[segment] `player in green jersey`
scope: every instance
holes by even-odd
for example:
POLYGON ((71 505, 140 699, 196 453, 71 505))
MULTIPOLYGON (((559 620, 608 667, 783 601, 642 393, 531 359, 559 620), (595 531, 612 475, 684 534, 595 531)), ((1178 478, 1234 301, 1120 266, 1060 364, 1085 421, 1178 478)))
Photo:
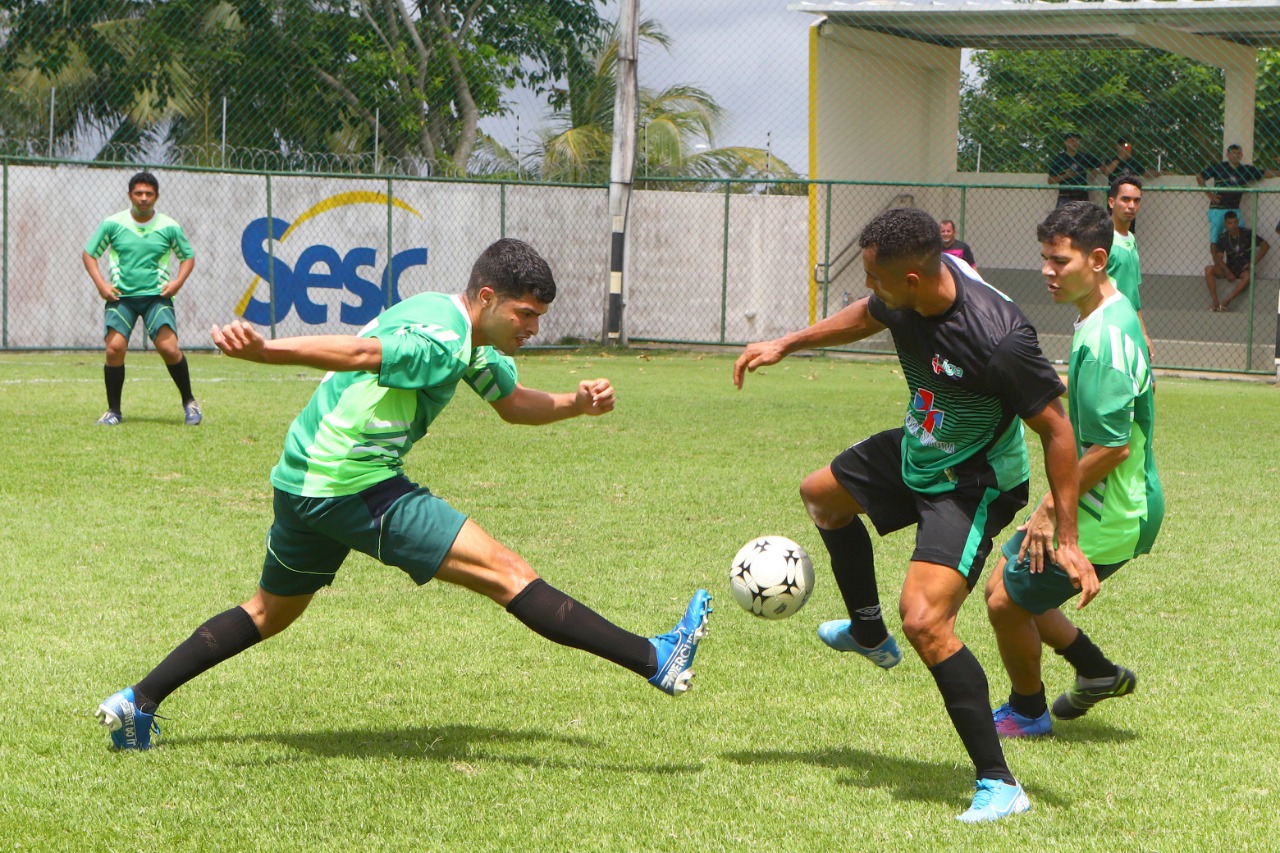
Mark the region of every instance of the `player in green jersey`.
POLYGON ((1119 292, 1106 272, 1113 225, 1101 207, 1083 201, 1057 208, 1038 228, 1045 281, 1053 300, 1078 310, 1068 373, 1068 413, 1076 435, 1079 479, 1079 545, 1092 566, 1077 583, 1054 560, 1054 495, 1047 494, 1003 551, 1003 556, 986 587, 988 613, 1012 687, 1009 701, 993 713, 997 728, 1004 736, 1046 735, 1053 728, 1041 678, 1041 643, 1050 646, 1077 671, 1076 683, 1053 702, 1052 715, 1064 721, 1082 716, 1101 700, 1131 693, 1137 684, 1134 672, 1113 663, 1058 607, 1079 593, 1081 609, 1097 595, 1100 582, 1133 558, 1149 552, 1163 520, 1164 499, 1153 456, 1154 396, 1150 365, 1141 325, 1131 304, 1119 292))
POLYGON ((199 425, 203 414, 192 392, 187 361, 179 346, 172 298, 185 284, 195 265, 193 249, 178 222, 154 210, 158 195, 158 179, 149 172, 139 172, 128 181, 130 209, 111 215, 100 224, 82 251, 82 263, 105 303, 104 316, 105 363, 104 372, 108 408, 97 424, 114 427, 122 422, 121 398, 125 375, 125 358, 130 335, 139 317, 181 394, 186 425, 199 425), (110 281, 103 275, 98 259, 109 247, 110 281), (170 254, 179 257, 178 273, 170 279, 170 254))
POLYGON ((327 335, 265 340, 249 323, 238 322, 212 330, 215 343, 228 356, 270 364, 301 365, 330 371, 288 430, 282 455, 272 474, 275 513, 258 590, 247 602, 209 619, 140 682, 107 698, 97 712, 117 748, 147 749, 158 706, 171 692, 209 668, 286 629, 307 608, 315 593, 331 582, 352 548, 405 571, 418 585, 437 577, 490 598, 535 632, 555 642, 590 652, 635 672, 666 693, 676 696, 689 688, 693 658, 711 610, 707 590, 697 590, 674 630, 651 639, 625 631, 541 579, 527 562, 449 504, 404 477, 402 460, 453 396, 459 381, 469 386, 509 423, 543 425, 582 415, 600 416, 613 410, 616 396, 608 379, 583 380, 573 392, 549 393, 520 385, 512 355, 538 331, 539 321, 556 295, 555 282, 547 262, 527 243, 503 238, 481 253, 463 294, 423 293, 387 309, 357 336, 327 335))
POLYGON ((1142 202, 1142 179, 1134 174, 1124 173, 1117 176, 1110 184, 1107 198, 1114 230, 1111 247, 1108 256, 1107 274, 1113 279, 1116 288, 1133 306, 1141 324, 1149 355, 1154 352, 1152 342, 1146 328, 1141 309, 1140 287, 1142 280, 1136 238, 1132 228, 1142 202))

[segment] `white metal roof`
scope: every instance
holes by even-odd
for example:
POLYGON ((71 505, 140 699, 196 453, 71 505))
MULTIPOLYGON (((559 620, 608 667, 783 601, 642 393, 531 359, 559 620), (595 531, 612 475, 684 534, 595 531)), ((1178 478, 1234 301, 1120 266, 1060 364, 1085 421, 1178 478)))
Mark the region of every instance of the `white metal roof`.
POLYGON ((1133 37, 1135 26, 1156 26, 1192 37, 1203 36, 1250 47, 1280 47, 1280 0, 1068 0, 1064 2, 1017 2, 1013 0, 835 0, 831 2, 806 1, 788 5, 788 10, 824 15, 831 24, 878 32, 927 43, 961 48, 1056 49, 1142 48, 1148 45, 1133 37))

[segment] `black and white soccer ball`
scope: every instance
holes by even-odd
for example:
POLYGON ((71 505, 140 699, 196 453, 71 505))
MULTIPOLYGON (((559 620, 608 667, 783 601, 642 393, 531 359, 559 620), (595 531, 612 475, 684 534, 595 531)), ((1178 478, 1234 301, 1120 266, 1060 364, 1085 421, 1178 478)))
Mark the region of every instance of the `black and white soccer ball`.
POLYGON ((789 617, 799 611, 808 599, 814 584, 814 573, 810 556, 800 545, 786 537, 771 535, 753 539, 741 548, 733 559, 730 575, 730 585, 733 598, 744 610, 764 619, 777 620, 789 617))

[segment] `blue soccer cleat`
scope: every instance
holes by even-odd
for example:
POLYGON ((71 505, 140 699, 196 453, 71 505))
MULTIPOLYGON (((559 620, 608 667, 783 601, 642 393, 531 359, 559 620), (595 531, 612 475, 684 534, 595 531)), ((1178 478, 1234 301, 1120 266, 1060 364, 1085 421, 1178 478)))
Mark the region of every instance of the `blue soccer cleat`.
POLYGON ((98 419, 96 424, 102 426, 112 426, 121 425, 123 418, 119 412, 113 410, 109 410, 98 419))
POLYGON ((712 610, 710 605, 711 597, 706 589, 698 589, 688 605, 684 616, 670 632, 649 639, 657 651, 657 673, 648 680, 650 684, 671 695, 675 696, 688 691, 694 673, 690 670, 700 641, 707 633, 708 615, 712 610))
POLYGON ((197 401, 193 399, 184 403, 184 423, 188 426, 194 426, 199 425, 202 421, 202 411, 197 401))
POLYGON ((818 635, 827 646, 840 652, 855 652, 868 659, 883 669, 890 669, 901 661, 902 655, 895 638, 891 635, 873 648, 862 647, 853 637, 851 631, 851 621, 846 619, 824 622, 817 628, 818 635))
POLYGON ((1010 704, 1006 703, 993 712, 993 719, 998 735, 1007 738, 1016 738, 1033 737, 1047 735, 1052 733, 1052 723, 1048 709, 1038 717, 1031 717, 1025 716, 1013 710, 1010 704))
POLYGON ((976 791, 970 809, 957 816, 958 820, 967 823, 991 822, 1015 814, 1030 810, 1031 805, 1021 785, 1017 783, 1011 784, 996 779, 980 779, 975 782, 976 791))
POLYGON ((109 697, 101 703, 96 712, 99 723, 110 730, 113 746, 118 749, 134 749, 145 750, 151 747, 152 734, 159 735, 160 730, 154 714, 143 713, 137 706, 132 688, 126 688, 109 697))

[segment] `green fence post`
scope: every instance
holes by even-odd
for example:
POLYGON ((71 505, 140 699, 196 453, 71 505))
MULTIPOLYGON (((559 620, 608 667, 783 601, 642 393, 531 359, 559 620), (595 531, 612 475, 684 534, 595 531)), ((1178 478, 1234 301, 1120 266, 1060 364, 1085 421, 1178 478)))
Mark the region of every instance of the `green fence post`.
POLYGON ((725 192, 723 218, 722 260, 722 282, 719 342, 723 344, 726 339, 727 285, 728 271, 729 233, 729 217, 731 182, 725 181, 725 192))
POLYGON ((393 303, 393 297, 395 274, 393 267, 394 252, 393 247, 393 227, 392 223, 394 186, 392 178, 388 176, 386 180, 387 186, 386 196, 387 200, 387 234, 386 238, 387 258, 384 287, 385 291, 385 307, 390 308, 393 303))
POLYGON ((268 289, 270 328, 270 339, 276 339, 276 281, 274 263, 274 250, 272 190, 271 174, 266 174, 267 230, 268 262, 268 289))
POLYGON ((823 301, 822 318, 828 317, 829 305, 829 287, 831 282, 830 259, 831 238, 832 183, 828 181, 826 188, 825 223, 823 277, 823 301))
POLYGON ((500 238, 506 238, 506 212, 507 190, 507 185, 504 181, 500 186, 500 238))
POLYGON ((1255 295, 1257 291, 1256 258, 1256 252, 1259 222, 1258 217, 1258 191, 1251 192, 1252 206, 1251 221, 1253 225, 1251 233, 1250 281, 1249 296, 1249 303, 1247 313, 1246 342, 1246 371, 1250 371, 1252 367, 1252 348, 1254 321, 1255 295))
POLYGON ((960 191, 959 220, 959 239, 963 240, 965 233, 966 215, 967 193, 967 186, 961 186, 960 191))
POLYGON ((8 221, 9 203, 8 199, 9 181, 9 165, 7 161, 3 164, 3 197, 0 203, 0 228, 2 232, 4 247, 2 266, 0 270, 0 300, 2 304, 0 308, 0 329, 0 343, 6 350, 8 346, 8 265, 10 244, 9 239, 8 221))

